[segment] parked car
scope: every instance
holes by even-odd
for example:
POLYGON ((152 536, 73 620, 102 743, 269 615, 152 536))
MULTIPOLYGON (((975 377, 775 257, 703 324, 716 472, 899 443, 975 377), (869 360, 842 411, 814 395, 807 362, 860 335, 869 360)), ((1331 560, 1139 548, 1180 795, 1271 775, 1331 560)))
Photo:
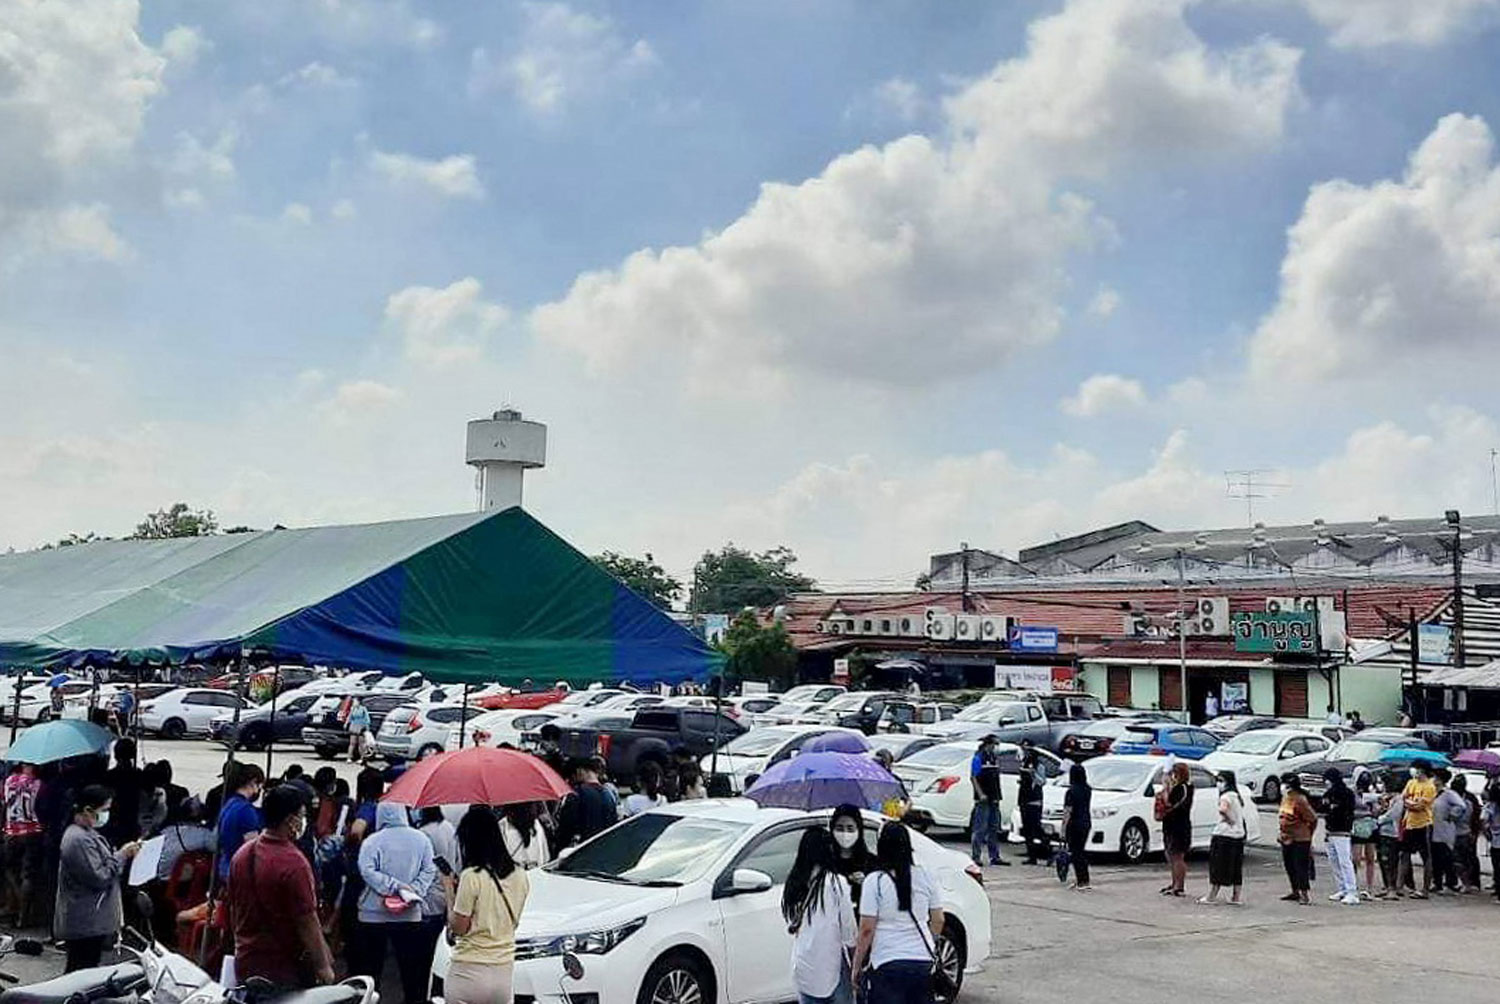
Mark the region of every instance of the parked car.
MULTIPOLYGON (((1085 847, 1091 853, 1116 853, 1132 864, 1163 848, 1161 824, 1154 822, 1154 796, 1163 778, 1165 765, 1161 757, 1145 755, 1111 755, 1094 758, 1084 764, 1093 792, 1091 802, 1093 826, 1085 847)), ((1194 790, 1192 814, 1192 848, 1207 848, 1218 816, 1217 806, 1219 794, 1215 777, 1200 764, 1190 764, 1190 777, 1194 790)), ((1060 836, 1067 777, 1062 777, 1044 788, 1043 826, 1054 839, 1060 836)), ((1249 807, 1253 792, 1241 785, 1240 792, 1248 808, 1244 815, 1248 844, 1261 840, 1260 813, 1249 807)))
MULTIPOLYGON (((53 689, 61 690, 64 703, 63 718, 86 718, 87 705, 94 691, 94 683, 86 680, 71 680, 55 688, 49 687, 46 681, 32 683, 22 688, 19 706, 15 703, 14 693, 3 709, 4 720, 9 721, 14 715, 21 725, 34 724, 51 720, 54 715, 51 702, 53 689)), ((104 687, 112 685, 102 685, 101 690, 101 706, 108 707, 109 703, 103 696, 104 687)))
MULTIPOLYGON (((563 738, 574 733, 588 732, 593 733, 610 732, 629 727, 634 719, 634 713, 586 708, 560 714, 550 721, 543 723, 534 730, 525 730, 522 734, 522 748, 535 749, 545 747, 560 748, 563 738)), ((559 706, 547 710, 557 711, 559 706)))
POLYGON ((839 684, 802 684, 791 688, 783 694, 779 695, 781 701, 794 703, 807 702, 818 704, 825 703, 847 692, 847 687, 839 684))
MULTIPOLYGON (((745 731, 745 727, 727 716, 696 708, 650 707, 637 712, 628 726, 616 729, 561 728, 557 740, 558 750, 566 757, 579 758, 597 755, 603 757, 612 778, 622 784, 631 784, 644 762, 655 762, 664 765, 675 750, 683 749, 695 757, 708 753, 718 744, 728 743, 745 731)), ((551 723, 543 728, 544 736, 549 728, 559 723, 551 723)))
MULTIPOLYGON (((568 981, 567 995, 580 1004, 745 1004, 796 999, 790 964, 791 936, 781 912, 782 888, 806 829, 826 826, 829 814, 760 807, 742 798, 679 802, 634 816, 594 837, 554 865, 528 873, 532 888, 517 933, 513 988, 517 1000, 539 1001, 557 999, 564 951, 576 951, 584 965, 581 979, 568 981)), ((977 870, 964 855, 913 833, 913 856, 940 884, 945 923, 936 944, 937 959, 957 985, 990 954, 991 909, 977 870)), ((452 949, 440 937, 432 970, 438 980, 446 975, 452 949)), ((871 848, 882 819, 868 813, 866 832, 871 848)))
POLYGON ((1306 765, 1322 759, 1333 744, 1323 736, 1298 729, 1255 729, 1235 736, 1199 761, 1210 771, 1233 770, 1239 783, 1267 802, 1279 803, 1282 793, 1281 776, 1289 772, 1298 771, 1306 765))
POLYGON ((633 712, 645 707, 661 704, 667 699, 659 694, 631 693, 627 692, 615 695, 592 706, 602 710, 614 710, 626 712, 633 712))
POLYGON ((863 691, 843 694, 836 697, 800 718, 798 723, 832 725, 856 729, 866 734, 874 734, 888 702, 900 699, 896 693, 881 691, 863 691))
POLYGON ((1007 696, 985 699, 963 710, 951 720, 926 727, 925 732, 946 741, 975 741, 993 733, 1002 742, 1018 743, 1029 738, 1034 744, 1054 751, 1058 749, 1063 738, 1102 716, 1103 707, 1095 696, 1084 694, 1007 696))
POLYGON ((755 715, 767 712, 780 703, 780 695, 768 694, 752 694, 724 698, 724 709, 727 714, 748 724, 755 715))
MULTIPOLYGON (((977 751, 977 743, 964 741, 943 743, 915 753, 895 764, 893 773, 905 784, 910 796, 910 807, 905 818, 914 827, 923 830, 933 826, 968 830, 973 807, 972 761, 977 751)), ((1000 759, 1002 806, 1012 810, 1018 804, 1021 751, 1018 745, 1001 742, 997 747, 1000 759)), ((1062 770, 1062 760, 1048 751, 1037 749, 1047 778, 1056 777, 1062 770)))
MULTIPOLYGON (((527 733, 531 733, 559 717, 559 711, 547 708, 533 709, 512 708, 485 712, 469 720, 462 731, 466 746, 481 746, 522 748, 527 733)), ((459 750, 460 729, 457 725, 449 725, 444 749, 459 750)))
POLYGON ((208 738, 233 747, 254 750, 264 749, 270 742, 287 742, 300 740, 302 731, 311 719, 312 710, 324 696, 317 693, 304 693, 300 689, 282 694, 263 704, 242 709, 236 726, 232 712, 218 714, 208 723, 208 738))
POLYGON ((167 739, 179 739, 189 735, 207 735, 211 721, 223 713, 253 707, 248 701, 233 692, 204 687, 192 688, 178 688, 143 703, 138 714, 140 728, 145 732, 158 734, 167 739))
POLYGON ((1133 722, 1127 726, 1125 735, 1112 744, 1111 753, 1130 755, 1138 754, 1169 755, 1188 760, 1199 760, 1220 746, 1220 739, 1213 733, 1199 727, 1177 723, 1133 722))
MULTIPOLYGON (((337 717, 342 703, 342 699, 325 702, 320 702, 311 719, 302 731, 302 740, 312 747, 318 756, 325 759, 331 759, 348 749, 349 737, 346 724, 337 717)), ((403 693, 357 694, 370 715, 372 733, 378 735, 386 717, 393 709, 409 703, 410 698, 403 693)))
MULTIPOLYGON (((796 755, 809 740, 833 732, 846 732, 858 736, 861 743, 866 741, 861 733, 835 726, 805 725, 790 725, 761 728, 743 733, 720 748, 717 758, 717 774, 727 780, 729 792, 740 794, 770 767, 796 755)), ((701 757, 700 764, 706 778, 711 775, 715 759, 710 752, 701 757)))
POLYGON ((822 705, 818 701, 803 701, 795 702, 781 701, 766 711, 751 715, 751 724, 756 727, 793 724, 810 715, 822 705))
POLYGON ((614 697, 633 692, 612 688, 591 688, 584 690, 573 691, 551 705, 566 712, 574 710, 596 706, 614 697))
POLYGON ((1282 724, 1282 720, 1273 716, 1241 714, 1225 714, 1213 718, 1204 723, 1202 727, 1224 739, 1249 731, 1277 728, 1282 724))
POLYGON ((404 704, 393 709, 386 715, 375 736, 376 753, 390 761, 417 759, 445 750, 450 726, 486 713, 480 708, 455 704, 434 704, 420 705, 404 704))
POLYGON ((1348 781, 1357 766, 1365 766, 1377 772, 1388 769, 1394 769, 1394 765, 1381 765, 1379 756, 1387 750, 1397 748, 1420 749, 1426 748, 1426 742, 1415 729, 1380 728, 1365 730, 1350 738, 1337 743, 1322 756, 1305 763, 1298 772, 1298 777, 1312 804, 1321 809, 1321 799, 1329 784, 1323 775, 1328 767, 1334 767, 1348 781))
POLYGON ((952 719, 960 710, 958 705, 945 702, 929 702, 921 703, 905 700, 893 700, 886 704, 885 709, 876 725, 876 732, 921 732, 927 726, 952 719))
POLYGON ((555 690, 525 692, 508 688, 502 688, 471 697, 471 703, 488 710, 515 709, 537 709, 557 704, 569 695, 569 691, 555 690))
POLYGON ((872 754, 880 749, 888 750, 892 755, 895 762, 899 762, 915 753, 939 744, 939 740, 934 737, 913 733, 878 733, 866 739, 870 745, 872 754))
POLYGON ((1278 727, 1293 729, 1319 734, 1328 739, 1332 744, 1356 734, 1355 730, 1349 726, 1340 724, 1332 724, 1320 719, 1300 718, 1282 718, 1278 727))
POLYGON ((1109 753, 1116 742, 1127 741, 1135 735, 1130 731, 1135 725, 1150 724, 1155 720, 1110 717, 1092 721, 1063 737, 1059 745, 1059 755, 1081 762, 1091 758, 1109 753))
POLYGON ((317 678, 299 688, 304 692, 310 692, 322 694, 343 694, 368 692, 385 675, 377 671, 367 671, 346 674, 342 676, 325 676, 317 678))

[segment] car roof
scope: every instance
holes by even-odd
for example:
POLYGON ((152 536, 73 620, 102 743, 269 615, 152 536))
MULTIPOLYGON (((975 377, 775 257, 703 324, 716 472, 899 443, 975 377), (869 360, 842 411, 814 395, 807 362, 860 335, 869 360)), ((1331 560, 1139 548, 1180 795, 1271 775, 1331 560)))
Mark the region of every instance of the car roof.
POLYGON ((1161 756, 1146 754, 1115 754, 1111 753, 1095 758, 1086 762, 1093 763, 1106 761, 1113 762, 1122 762, 1157 765, 1161 766, 1165 765, 1167 758, 1161 756))
POLYGON ((1275 728, 1253 730, 1241 733, 1233 738, 1237 740, 1241 736, 1272 736, 1280 738, 1327 738, 1307 729, 1291 727, 1280 727, 1275 728))

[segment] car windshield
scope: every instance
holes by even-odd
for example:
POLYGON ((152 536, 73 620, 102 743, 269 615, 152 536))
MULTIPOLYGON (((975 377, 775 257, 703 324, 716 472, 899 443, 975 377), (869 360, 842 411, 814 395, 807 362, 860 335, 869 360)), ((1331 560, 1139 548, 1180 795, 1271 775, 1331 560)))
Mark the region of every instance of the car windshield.
POLYGON ((1392 744, 1360 739, 1349 739, 1338 743, 1329 754, 1329 758, 1333 760, 1347 760, 1359 763, 1370 762, 1377 760, 1383 751, 1392 747, 1392 744))
POLYGON ((954 720, 963 721, 975 721, 996 722, 1003 717, 1009 717, 1018 722, 1026 720, 1026 705, 1019 703, 1000 703, 991 701, 973 705, 956 715, 954 720))
POLYGON ((1218 748, 1221 752, 1262 755, 1274 753, 1285 737, 1260 731, 1252 731, 1239 734, 1218 748))
POLYGON ((811 701, 815 699, 819 691, 825 689, 823 685, 803 685, 793 688, 780 696, 780 700, 785 703, 811 701))
POLYGON ((834 699, 823 706, 823 710, 832 711, 845 711, 856 710, 862 707, 866 699, 866 694, 845 694, 834 699))
POLYGON ((783 729, 759 729, 743 733, 723 747, 722 752, 733 755, 757 756, 771 753, 796 734, 795 730, 783 729))
POLYGON ((1079 735, 1116 737, 1117 738, 1128 735, 1129 725, 1141 723, 1128 719, 1105 719, 1094 722, 1078 731, 1079 735))
POLYGON ((662 812, 647 812, 633 817, 586 842, 570 855, 549 867, 558 874, 595 878, 629 884, 680 884, 696 880, 715 866, 722 855, 749 828, 746 823, 693 816, 683 816, 662 812))
POLYGON ((1144 782, 1149 774, 1160 768, 1156 765, 1129 761, 1103 759, 1097 759, 1084 762, 1084 766, 1087 773, 1090 786, 1095 790, 1122 792, 1131 792, 1137 790, 1144 782))
POLYGON ((945 745, 940 745, 916 752, 902 761, 903 765, 910 765, 920 767, 946 767, 973 757, 974 750, 945 745))

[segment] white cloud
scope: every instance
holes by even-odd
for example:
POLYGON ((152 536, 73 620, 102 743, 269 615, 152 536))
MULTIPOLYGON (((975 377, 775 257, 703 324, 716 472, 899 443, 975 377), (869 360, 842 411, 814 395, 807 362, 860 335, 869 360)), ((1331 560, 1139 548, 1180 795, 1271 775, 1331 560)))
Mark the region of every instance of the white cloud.
POLYGON ((1500 11, 1500 0, 1298 0, 1318 23, 1330 30, 1332 44, 1346 48, 1374 47, 1400 44, 1431 46, 1444 42, 1495 17, 1500 11))
POLYGON ((563 2, 530 2, 521 4, 524 22, 517 46, 501 54, 493 54, 482 46, 472 52, 469 91, 474 97, 500 89, 512 91, 528 110, 541 117, 556 114, 581 97, 598 95, 627 82, 658 65, 659 60, 649 43, 643 39, 627 41, 609 18, 580 11, 563 2))
POLYGON ((168 30, 163 37, 160 46, 160 52, 166 58, 169 70, 176 72, 186 71, 196 65, 200 58, 214 48, 213 43, 205 37, 200 29, 194 26, 178 25, 168 30))
POLYGON ((329 212, 331 217, 336 220, 345 221, 355 219, 358 214, 357 208, 354 202, 348 199, 339 199, 332 205, 329 212))
POLYGON ((312 213, 310 207, 303 203, 293 202, 287 204, 282 211, 281 218, 283 222, 298 226, 306 226, 312 223, 312 213))
POLYGON ((354 79, 341 73, 336 69, 319 61, 312 61, 295 70, 288 72, 278 79, 277 85, 283 87, 300 87, 338 89, 354 87, 357 83, 354 79))
POLYGON ((192 210, 196 211, 204 206, 205 200, 200 190, 192 187, 167 190, 163 196, 164 204, 171 209, 192 210))
POLYGON ((371 153, 369 164, 375 173, 395 185, 422 189, 446 198, 482 199, 486 193, 478 176, 476 158, 470 154, 453 155, 435 160, 431 160, 404 153, 393 153, 376 150, 371 153))
POLYGON ((1101 374, 1088 377, 1082 382, 1073 396, 1062 400, 1059 406, 1064 413, 1077 417, 1094 417, 1111 412, 1143 407, 1147 402, 1146 392, 1139 381, 1113 374, 1101 374))
POLYGON ((922 384, 996 367, 1019 350, 1050 340, 1059 330, 1068 256, 1109 238, 1110 230, 1087 201, 1067 190, 1066 179, 1131 161, 1256 148, 1279 138, 1286 108, 1296 97, 1297 52, 1264 39, 1228 53, 1210 51, 1181 18, 1187 0, 1072 0, 1061 13, 1034 23, 1025 55, 1007 61, 945 103, 949 141, 913 136, 839 156, 817 176, 798 185, 767 183, 744 215, 694 246, 637 251, 615 269, 582 274, 564 299, 533 311, 533 324, 543 338, 581 353, 595 371, 682 364, 699 387, 729 370, 739 375, 737 387, 780 387, 791 376, 809 373, 893 384, 922 384))
POLYGON ((134 252, 112 227, 108 207, 100 203, 83 205, 73 204, 28 214, 17 230, 20 240, 8 255, 0 256, 0 265, 13 269, 38 255, 55 254, 77 258, 113 262, 122 262, 130 259, 134 252))
POLYGON ((1277 303, 1260 324, 1250 344, 1253 372, 1272 381, 1389 375, 1405 361, 1423 357, 1435 373, 1441 362, 1468 352, 1468 362, 1497 360, 1495 331, 1500 330, 1500 169, 1494 161, 1494 139, 1484 120, 1454 114, 1444 118, 1411 156, 1403 178, 1360 185, 1338 179, 1313 186, 1298 221, 1290 229, 1277 303))
POLYGON ((167 164, 168 169, 176 175, 188 177, 201 177, 217 181, 225 181, 235 177, 236 169, 233 154, 239 138, 238 130, 231 126, 221 130, 213 142, 207 145, 195 135, 187 132, 178 132, 172 154, 167 164))
POLYGON ((1107 319, 1115 313, 1121 303, 1121 297, 1117 290, 1106 286, 1099 289, 1091 299, 1086 310, 1090 315, 1100 319, 1107 319))
POLYGON ((468 276, 445 287, 410 286, 390 296, 385 307, 385 322, 401 339, 407 358, 424 365, 440 367, 479 359, 491 337, 501 328, 509 314, 502 305, 483 300, 480 280, 468 276))
POLYGON ((365 379, 350 381, 339 385, 331 396, 319 405, 319 412, 332 423, 339 425, 350 425, 359 423, 388 410, 403 399, 404 395, 400 389, 378 381, 365 379))
POLYGON ((924 109, 925 101, 918 86, 912 81, 895 76, 880 83, 874 90, 874 96, 877 103, 902 122, 913 122, 924 109))

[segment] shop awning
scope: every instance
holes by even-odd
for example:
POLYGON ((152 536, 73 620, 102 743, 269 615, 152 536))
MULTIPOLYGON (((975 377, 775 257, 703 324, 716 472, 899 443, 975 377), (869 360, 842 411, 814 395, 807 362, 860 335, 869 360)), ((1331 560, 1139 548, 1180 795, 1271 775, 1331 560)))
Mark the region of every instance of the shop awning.
POLYGON ((718 666, 718 656, 703 641, 631 591, 521 509, 352 526, 335 526, 156 541, 112 541, 0 556, 0 666, 48 666, 89 662, 144 663, 201 661, 251 648, 271 659, 392 672, 420 671, 437 680, 677 682, 705 677, 718 666))
POLYGON ((1431 687, 1445 687, 1479 689, 1500 689, 1500 659, 1481 666, 1455 667, 1445 667, 1431 671, 1419 680, 1421 685, 1431 687))

